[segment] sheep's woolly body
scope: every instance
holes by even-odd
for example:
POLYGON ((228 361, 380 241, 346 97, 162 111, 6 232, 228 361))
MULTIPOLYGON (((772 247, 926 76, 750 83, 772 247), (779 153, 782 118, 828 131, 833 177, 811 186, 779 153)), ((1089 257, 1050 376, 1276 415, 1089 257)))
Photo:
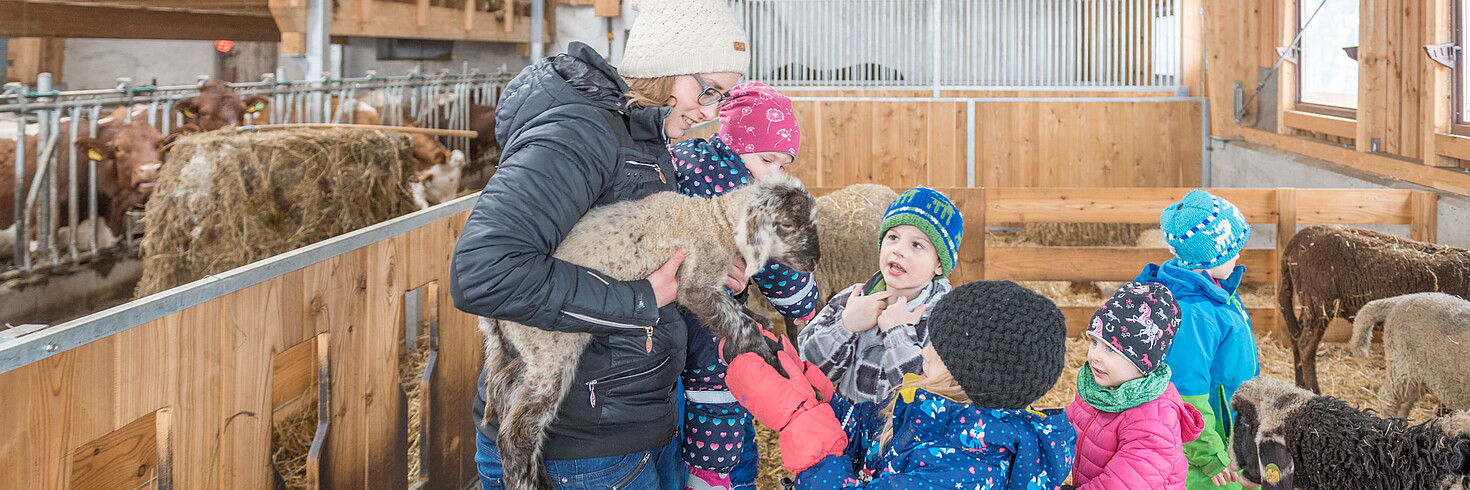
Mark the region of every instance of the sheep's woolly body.
POLYGON ((1379 390, 1380 412, 1397 417, 1407 417, 1416 401, 1426 392, 1435 394, 1442 404, 1453 410, 1470 409, 1470 363, 1463 362, 1470 357, 1470 300, 1442 293, 1416 293, 1368 302, 1358 313, 1351 342, 1354 351, 1366 358, 1374 328, 1382 326, 1388 381, 1379 390))
POLYGON ((1259 483, 1267 445, 1278 444, 1285 446, 1289 459, 1270 461, 1279 465, 1286 481, 1302 490, 1331 489, 1457 488, 1470 482, 1470 432, 1463 429, 1470 415, 1466 412, 1416 425, 1398 417, 1385 419, 1351 407, 1336 398, 1319 396, 1276 379, 1259 377, 1242 384, 1232 403, 1239 415, 1232 443, 1232 468, 1244 468, 1243 477, 1259 483))
POLYGON ((1352 321, 1364 305, 1373 300, 1413 293, 1439 291, 1459 295, 1470 294, 1470 251, 1439 245, 1419 242, 1377 232, 1338 225, 1321 225, 1304 228, 1290 239, 1281 257, 1278 299, 1281 314, 1291 337, 1298 385, 1318 392, 1315 356, 1322 336, 1331 320, 1338 317, 1352 321), (1299 302, 1300 314, 1294 308, 1299 302))
MULTIPOLYGON (((758 332, 759 326, 723 288, 730 262, 736 255, 747 259, 747 276, 774 257, 799 270, 812 270, 817 262, 815 202, 796 178, 780 174, 714 199, 693 198, 675 193, 658 193, 640 200, 612 204, 589 211, 564 238, 552 256, 593 269, 589 273, 606 282, 643 279, 663 265, 678 249, 690 252, 678 271, 678 301, 726 339, 726 353, 757 352, 770 361, 775 357, 758 332)), ((480 324, 486 343, 486 363, 489 374, 485 419, 500 415, 499 443, 508 488, 549 488, 551 484, 540 461, 545 428, 551 423, 574 378, 583 349, 592 338, 591 334, 554 332, 512 323, 481 319, 480 324), (513 347, 519 356, 511 359, 509 349, 513 347)))

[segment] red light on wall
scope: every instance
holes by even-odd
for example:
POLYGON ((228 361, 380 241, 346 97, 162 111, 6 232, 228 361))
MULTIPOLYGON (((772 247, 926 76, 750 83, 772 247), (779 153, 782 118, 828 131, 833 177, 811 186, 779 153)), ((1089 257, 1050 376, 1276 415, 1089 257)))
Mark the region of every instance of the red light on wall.
POLYGON ((227 53, 231 51, 234 46, 234 42, 229 40, 216 40, 215 43, 216 50, 221 53, 227 53))

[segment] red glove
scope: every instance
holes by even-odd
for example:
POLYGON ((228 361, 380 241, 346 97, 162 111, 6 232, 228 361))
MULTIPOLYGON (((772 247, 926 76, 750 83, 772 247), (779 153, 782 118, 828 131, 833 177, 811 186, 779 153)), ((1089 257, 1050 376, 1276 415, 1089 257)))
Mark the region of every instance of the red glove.
POLYGON ((730 363, 726 375, 726 383, 734 396, 760 423, 779 432, 781 450, 784 466, 794 473, 799 473, 817 463, 827 456, 841 454, 847 446, 847 437, 831 408, 826 402, 830 400, 833 392, 832 384, 815 365, 800 360, 794 347, 783 339, 781 349, 777 351, 777 358, 791 378, 784 377, 755 353, 740 354, 730 363))

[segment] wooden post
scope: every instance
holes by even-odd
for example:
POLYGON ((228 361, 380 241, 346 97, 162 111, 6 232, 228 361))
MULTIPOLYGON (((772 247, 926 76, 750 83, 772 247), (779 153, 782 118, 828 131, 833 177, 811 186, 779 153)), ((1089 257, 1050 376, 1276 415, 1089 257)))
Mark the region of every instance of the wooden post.
POLYGON ((420 27, 424 27, 428 25, 428 13, 430 5, 429 0, 417 0, 416 17, 416 25, 420 27))
POLYGON ((956 284, 985 279, 985 238, 987 195, 985 188, 973 188, 971 189, 950 189, 950 193, 965 222, 965 238, 961 241, 956 268, 958 274, 956 284))
POLYGON ((6 72, 6 82, 12 81, 33 84, 37 82, 37 76, 41 73, 51 73, 53 83, 60 83, 62 79, 65 39, 61 38, 30 38, 14 38, 9 40, 6 57, 10 67, 6 72))
MULTIPOLYGON (((1276 191, 1277 222, 1276 227, 1276 258, 1272 266, 1279 269, 1287 245, 1296 232, 1298 224, 1297 215, 1297 201, 1296 188, 1281 188, 1276 191)), ((1282 315, 1295 314, 1294 312, 1284 311, 1279 311, 1273 329, 1277 340, 1284 343, 1289 342, 1284 319, 1282 315)), ((1277 291, 1281 290, 1282 286, 1281 281, 1285 280, 1277 269, 1277 291)))
POLYGON ((156 489, 161 490, 171 490, 173 486, 173 433, 172 429, 173 411, 172 407, 164 407, 155 412, 155 419, 157 462, 155 469, 157 476, 156 489))
MULTIPOLYGON (((1453 69, 1428 59, 1422 49, 1417 55, 1425 57, 1422 62, 1422 79, 1421 86, 1425 96, 1421 98, 1422 150, 1422 160, 1425 165, 1439 167, 1452 167, 1460 165, 1457 159, 1441 156, 1437 134, 1450 132, 1454 112, 1452 108, 1453 91, 1451 84, 1453 69)), ((1428 45, 1453 41, 1450 0, 1421 0, 1423 11, 1423 44, 1428 45)))
POLYGON ((464 16, 462 26, 465 31, 472 31, 474 24, 473 19, 476 11, 475 6, 477 2, 476 0, 465 0, 464 4, 463 15, 464 16))
POLYGON ((504 0, 503 10, 503 18, 502 25, 504 32, 511 32, 513 29, 515 12, 514 11, 514 0, 504 0))
POLYGON ((1437 194, 1431 191, 1414 191, 1411 195, 1411 239, 1418 241, 1432 243, 1437 240, 1437 194))
MULTIPOLYGON (((1290 134, 1293 130, 1283 123, 1286 112, 1294 109, 1297 98, 1296 87, 1297 67, 1295 63, 1282 61, 1274 82, 1278 87, 1278 96, 1276 120, 1276 133, 1285 135, 1290 134)), ((1298 13, 1297 0, 1280 0, 1281 18, 1281 32, 1279 38, 1279 46, 1288 46, 1294 40, 1298 30, 1298 13)))

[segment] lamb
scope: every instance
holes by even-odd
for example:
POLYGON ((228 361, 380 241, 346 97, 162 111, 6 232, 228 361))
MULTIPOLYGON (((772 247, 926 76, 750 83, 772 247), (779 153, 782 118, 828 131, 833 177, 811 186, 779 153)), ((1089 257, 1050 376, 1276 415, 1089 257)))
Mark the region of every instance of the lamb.
POLYGON ((1354 409, 1336 398, 1318 395, 1276 378, 1258 377, 1241 384, 1231 403, 1237 414, 1230 442, 1231 470, 1238 471, 1245 482, 1263 485, 1263 489, 1333 489, 1464 488, 1470 485, 1470 412, 1460 412, 1415 425, 1402 418, 1378 418, 1369 411, 1354 409))
MULTIPOLYGON (((659 267, 679 248, 690 252, 678 272, 678 303, 698 316, 726 343, 724 350, 727 359, 744 352, 757 352, 775 365, 774 353, 759 332, 758 320, 726 292, 724 281, 731 257, 745 258, 750 276, 771 257, 799 271, 812 272, 818 260, 816 202, 797 179, 780 173, 711 200, 674 193, 658 193, 643 199, 607 205, 588 212, 559 245, 554 256, 597 270, 616 280, 642 279, 659 267), (704 229, 670 231, 666 223, 690 224, 704 229)), ((552 488, 541 460, 544 433, 568 391, 583 350, 592 337, 588 334, 552 332, 509 322, 479 320, 486 342, 486 366, 489 373, 485 421, 501 413, 498 439, 508 488, 552 488), (510 348, 520 355, 512 360, 510 348)))
MULTIPOLYGON (((817 308, 825 306, 831 295, 853 284, 865 282, 876 271, 879 245, 878 229, 886 209, 897 196, 897 192, 886 186, 871 184, 855 184, 816 199, 817 211, 817 227, 821 253, 826 259, 819 263, 812 275, 819 293, 817 308)), ((751 308, 760 314, 772 318, 780 317, 761 295, 751 295, 751 308)), ((788 320, 785 335, 792 339, 800 332, 796 325, 788 320)))
POLYGON ((1369 301, 1411 293, 1440 291, 1462 296, 1470 293, 1470 251, 1451 247, 1419 242, 1372 231, 1338 225, 1323 225, 1304 228, 1290 240, 1281 256, 1278 290, 1279 309, 1290 336, 1295 362, 1295 378, 1298 386, 1320 393, 1315 370, 1317 347, 1331 320, 1339 316, 1352 322, 1361 307, 1369 301), (1299 315, 1294 309, 1294 296, 1302 304, 1299 315))
POLYGON ((1470 389, 1464 382, 1470 378, 1470 365, 1464 362, 1470 355, 1470 300, 1442 293, 1432 292, 1405 295, 1368 302, 1358 313, 1350 346, 1361 356, 1368 357, 1374 327, 1382 326, 1387 365, 1388 381, 1379 389, 1380 411, 1395 417, 1407 417, 1414 405, 1425 392, 1433 393, 1447 408, 1457 410, 1470 409, 1470 389))

